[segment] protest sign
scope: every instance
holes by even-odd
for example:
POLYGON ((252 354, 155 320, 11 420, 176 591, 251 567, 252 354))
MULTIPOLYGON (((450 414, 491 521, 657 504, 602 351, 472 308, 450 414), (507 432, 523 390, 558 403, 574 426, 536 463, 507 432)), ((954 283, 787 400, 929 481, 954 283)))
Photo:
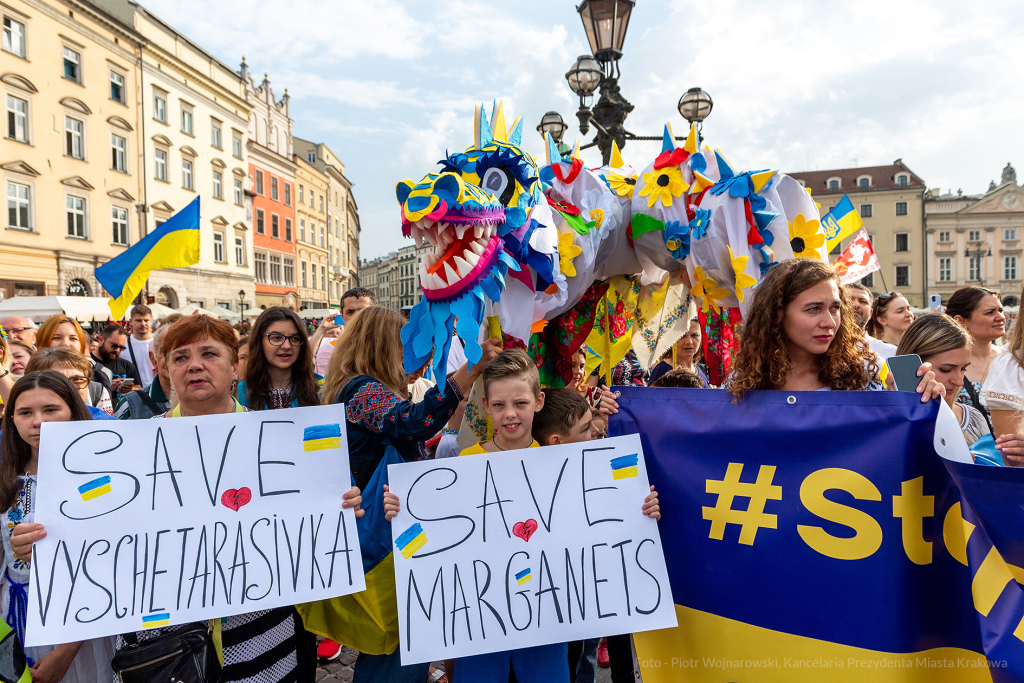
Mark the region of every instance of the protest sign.
POLYGON ((402 510, 392 523, 402 662, 408 664, 674 626, 676 619, 657 522, 641 513, 649 486, 640 439, 635 435, 598 441, 389 466, 390 490, 399 496, 402 510))
POLYGON ((342 508, 342 495, 351 488, 343 405, 333 405, 271 411, 119 422, 50 422, 42 426, 35 521, 44 525, 48 535, 33 547, 26 645, 54 644, 244 613, 357 592, 365 587, 354 511, 342 508))

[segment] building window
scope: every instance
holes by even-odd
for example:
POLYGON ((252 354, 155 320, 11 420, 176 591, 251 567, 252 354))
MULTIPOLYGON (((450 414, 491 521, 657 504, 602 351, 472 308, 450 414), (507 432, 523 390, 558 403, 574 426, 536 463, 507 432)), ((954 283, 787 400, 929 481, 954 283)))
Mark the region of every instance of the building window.
POLYGON ((868 189, 870 186, 870 178, 860 178, 858 181, 858 187, 861 189, 868 189))
POLYGON ((255 271, 254 275, 257 282, 263 283, 267 282, 267 253, 256 252, 254 255, 255 271))
POLYGON ((279 196, 278 193, 278 178, 271 176, 271 198, 273 201, 277 201, 279 196))
POLYGON ((225 263, 224 237, 223 233, 215 232, 213 236, 214 238, 214 260, 219 263, 225 263))
POLYGON ((840 188, 840 181, 836 180, 830 180, 828 183, 828 191, 838 191, 840 188))
POLYGON ((1009 280, 1014 281, 1018 279, 1018 256, 1005 256, 1003 259, 1003 280, 1009 280))
POLYGON ((166 95, 158 91, 154 91, 154 118, 163 123, 167 123, 167 104, 166 95))
POLYGON ((870 273, 862 278, 861 282, 865 287, 872 288, 874 287, 874 273, 870 273))
POLYGON ((65 155, 77 159, 84 160, 84 122, 69 116, 65 116, 65 155))
POLYGON ((320 230, 320 246, 321 248, 325 248, 325 229, 321 225, 320 230))
POLYGON ((339 221, 337 217, 335 217, 334 224, 334 231, 335 237, 340 237, 339 228, 339 221))
POLYGON ((981 230, 968 230, 968 241, 973 242, 977 242, 981 241, 981 230))
POLYGON ((316 153, 314 152, 309 152, 307 155, 308 162, 311 164, 315 164, 316 162, 316 153))
POLYGON ((263 172, 259 170, 255 170, 255 193, 262 196, 264 193, 263 172))
POLYGON ((909 251, 909 233, 895 233, 895 252, 905 252, 909 251))
POLYGON ((896 202, 896 216, 904 216, 908 215, 908 206, 907 202, 896 202))
POLYGON ((950 231, 939 231, 938 236, 938 241, 941 243, 947 243, 951 241, 951 235, 950 231))
POLYGON ((68 195, 66 201, 67 236, 84 239, 86 238, 86 202, 85 198, 68 195))
POLYGON ((310 264, 310 284, 311 288, 316 289, 316 267, 314 264, 310 264))
POLYGON ((981 277, 980 273, 981 271, 981 258, 978 256, 970 256, 968 259, 968 281, 980 281, 981 277))
POLYGON ((111 137, 112 169, 122 173, 127 173, 127 139, 112 133, 111 137))
POLYGON ((326 290, 326 266, 320 266, 321 280, 321 289, 326 290))
POLYGON ((271 214, 271 236, 274 238, 280 238, 279 229, 279 218, 277 214, 271 214))
POLYGON ((7 137, 18 142, 28 143, 28 101, 10 95, 6 95, 7 122, 7 137))
POLYGON ((31 188, 27 185, 7 181, 7 203, 8 215, 7 226, 10 228, 31 231, 31 218, 30 208, 31 188))
POLYGON ((287 206, 291 206, 291 185, 288 183, 284 183, 284 204, 287 206))
POLYGON ((235 205, 239 206, 243 206, 243 194, 242 181, 239 179, 233 179, 234 197, 234 201, 235 205))
POLYGON ((23 58, 26 56, 25 47, 25 25, 7 16, 3 16, 3 35, 2 46, 4 51, 9 52, 23 58))
POLYGON ((298 193, 298 199, 299 203, 303 203, 304 201, 304 187, 301 183, 299 186, 298 193))
POLYGON ((872 217, 872 205, 868 204, 860 205, 860 215, 863 219, 863 217, 872 217))
POLYGON ((900 266, 896 266, 895 271, 895 275, 896 287, 910 287, 910 279, 909 274, 910 270, 909 266, 902 265, 900 266))
POLYGON ((952 259, 949 257, 943 257, 938 259, 938 282, 952 282, 952 259))
POLYGON ((222 173, 218 171, 213 171, 213 197, 217 199, 223 199, 222 192, 222 173))
POLYGON ((191 161, 183 159, 182 162, 182 187, 185 189, 192 190, 194 189, 193 180, 193 164, 191 161))
POLYGON ((242 157, 242 139, 240 135, 236 133, 233 133, 233 156, 239 159, 243 158, 242 157))
POLYGON ((265 234, 265 217, 263 209, 256 209, 256 230, 258 234, 265 234))
POLYGON ((281 256, 277 254, 271 254, 269 259, 270 263, 270 283, 280 285, 282 281, 281 278, 281 256))
POLYGON ((897 186, 903 187, 908 186, 909 180, 908 175, 900 175, 896 176, 897 186))
POLYGON ((167 154, 165 151, 157 149, 155 152, 155 179, 167 182, 167 154))
POLYGON ((112 244, 120 246, 128 246, 129 242, 129 231, 128 210, 120 207, 112 207, 111 213, 112 221, 112 244))
POLYGON ((294 285, 294 259, 285 257, 284 260, 284 284, 290 287, 294 285))
POLYGON ((125 77, 121 74, 114 71, 110 71, 110 99, 125 105, 125 77))
POLYGON ((182 132, 190 136, 194 136, 193 129, 193 114, 192 109, 183 105, 181 115, 181 132, 182 132))
POLYGON ((314 199, 314 193, 311 188, 309 194, 309 204, 310 208, 315 208, 314 199))
POLYGON ((291 242, 293 238, 292 231, 292 219, 289 218, 285 218, 285 241, 291 242))
POLYGON ((304 219, 300 219, 299 237, 299 241, 305 241, 305 223, 304 219))
POLYGON ((223 149, 222 144, 222 131, 221 124, 215 120, 211 120, 211 142, 212 146, 218 149, 223 149))
POLYGON ((301 261, 300 266, 301 286, 306 288, 307 284, 307 265, 305 261, 301 261))
POLYGON ((235 249, 236 265, 241 266, 245 266, 245 253, 244 238, 241 236, 235 236, 235 249))
POLYGON ((1004 241, 1015 241, 1017 238, 1017 228, 1005 228, 1004 231, 1004 241))
POLYGON ((80 84, 81 82, 81 54, 78 52, 67 47, 63 47, 63 74, 65 78, 80 84))
POLYGON ((319 208, 320 212, 324 212, 324 199, 323 195, 319 195, 319 208))

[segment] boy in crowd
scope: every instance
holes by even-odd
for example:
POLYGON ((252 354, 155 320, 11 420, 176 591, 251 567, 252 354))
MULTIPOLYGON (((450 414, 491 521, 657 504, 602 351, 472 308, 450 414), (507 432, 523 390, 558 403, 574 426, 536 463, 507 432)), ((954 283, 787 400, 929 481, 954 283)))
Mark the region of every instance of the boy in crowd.
POLYGON ((654 381, 649 386, 653 388, 661 387, 670 388, 689 388, 700 389, 704 388, 701 378, 697 375, 688 371, 681 369, 675 369, 666 373, 654 381))
POLYGON ((532 434, 535 441, 544 446, 579 442, 592 440, 594 419, 591 408, 583 396, 571 389, 547 389, 544 393, 544 407, 534 416, 532 434))

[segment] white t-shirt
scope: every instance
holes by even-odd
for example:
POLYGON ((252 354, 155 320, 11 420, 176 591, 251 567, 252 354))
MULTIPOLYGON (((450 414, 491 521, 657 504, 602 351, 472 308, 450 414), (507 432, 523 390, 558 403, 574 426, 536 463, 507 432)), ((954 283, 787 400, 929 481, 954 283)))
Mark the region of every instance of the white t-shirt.
POLYGON ((467 359, 464 348, 460 338, 456 335, 453 335, 449 350, 447 361, 447 374, 455 372, 467 363, 467 359))
POLYGON ((316 372, 322 376, 326 376, 327 369, 333 353, 335 349, 335 342, 342 338, 340 333, 338 337, 331 339, 326 338, 322 339, 319 347, 316 353, 316 372))
POLYGON ((991 361, 980 395, 983 404, 990 410, 1007 410, 1017 412, 1024 411, 1024 371, 1011 353, 1007 352, 999 355, 991 361))
POLYGON ((122 353, 122 357, 130 361, 135 363, 139 371, 143 386, 148 386, 152 381, 155 374, 155 370, 149 358, 149 351, 153 341, 152 337, 147 340, 139 340, 129 335, 126 344, 130 347, 122 353), (134 361, 132 357, 132 351, 134 351, 134 361))
POLYGON ((869 335, 865 334, 865 339, 872 351, 874 351, 881 361, 883 362, 896 355, 897 346, 885 342, 877 339, 869 335))

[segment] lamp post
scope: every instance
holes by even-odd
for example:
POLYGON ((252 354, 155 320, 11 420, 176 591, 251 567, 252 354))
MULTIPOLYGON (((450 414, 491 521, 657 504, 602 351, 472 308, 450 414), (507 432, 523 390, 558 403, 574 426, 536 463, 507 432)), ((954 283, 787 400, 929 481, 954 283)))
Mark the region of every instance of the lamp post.
MULTIPOLYGON (((586 136, 592 123, 596 129, 596 138, 580 149, 598 146, 601 151, 604 165, 609 163, 613 140, 621 150, 628 140, 661 140, 662 136, 638 136, 625 129, 624 122, 635 107, 622 96, 618 83, 620 72, 618 63, 635 0, 584 0, 577 8, 593 55, 580 56, 565 76, 571 90, 579 96, 580 107, 576 115, 580 122, 580 132, 586 136), (599 87, 601 96, 591 109, 590 102, 599 87)), ((680 100, 678 106, 680 113, 688 121, 699 124, 709 115, 713 104, 710 96, 699 88, 691 88, 680 100)), ((537 129, 544 135, 544 123, 554 112, 548 112, 537 129)))
MULTIPOLYGON (((982 247, 975 249, 966 248, 964 255, 969 259, 974 258, 978 259, 977 266, 977 276, 976 281, 979 286, 983 286, 985 281, 982 275, 984 261, 981 260, 986 256, 991 257, 992 253, 991 246, 988 246, 987 249, 982 247)), ((970 266, 970 262, 968 260, 968 267, 970 266)))
POLYGON ((244 303, 244 300, 246 293, 244 289, 243 289, 238 292, 239 300, 239 313, 242 314, 244 313, 243 307, 244 303))

